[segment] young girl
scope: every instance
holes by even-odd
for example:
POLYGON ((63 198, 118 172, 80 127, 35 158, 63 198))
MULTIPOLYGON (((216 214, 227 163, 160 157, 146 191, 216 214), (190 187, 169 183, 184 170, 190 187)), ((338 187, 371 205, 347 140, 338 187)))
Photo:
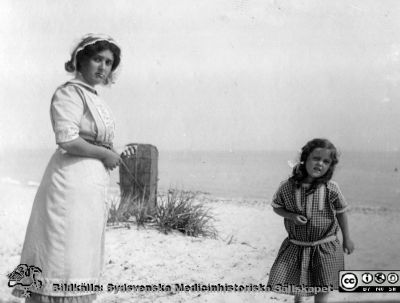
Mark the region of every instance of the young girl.
POLYGON ((348 206, 337 184, 331 180, 335 167, 338 162, 338 155, 335 146, 329 141, 325 139, 312 139, 302 149, 299 164, 295 166, 291 177, 282 183, 273 198, 272 205, 276 213, 284 218, 284 224, 289 236, 283 242, 271 270, 268 285, 272 287, 272 291, 295 295, 295 302, 302 302, 303 296, 315 296, 315 302, 327 302, 328 291, 338 288, 339 271, 344 269, 344 251, 349 254, 354 251, 354 243, 350 240, 346 212, 348 206), (339 225, 343 235, 343 250, 337 237, 339 225))

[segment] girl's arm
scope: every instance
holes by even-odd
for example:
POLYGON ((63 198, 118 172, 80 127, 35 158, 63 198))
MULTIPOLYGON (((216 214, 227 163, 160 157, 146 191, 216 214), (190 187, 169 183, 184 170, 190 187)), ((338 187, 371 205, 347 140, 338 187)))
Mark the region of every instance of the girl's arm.
POLYGON ((120 156, 116 153, 103 147, 91 144, 86 141, 80 137, 79 137, 71 141, 60 143, 58 145, 69 153, 69 154, 78 156, 94 158, 101 160, 104 164, 107 169, 113 169, 119 164, 120 156))
POLYGON ((343 249, 347 254, 351 254, 354 250, 354 244, 350 238, 349 231, 347 215, 344 211, 343 213, 338 213, 336 214, 340 228, 341 228, 343 236, 343 249))
POLYGON ((305 216, 295 213, 290 212, 283 208, 284 207, 275 208, 274 206, 274 212, 283 217, 292 220, 297 225, 303 225, 307 223, 307 219, 305 216))

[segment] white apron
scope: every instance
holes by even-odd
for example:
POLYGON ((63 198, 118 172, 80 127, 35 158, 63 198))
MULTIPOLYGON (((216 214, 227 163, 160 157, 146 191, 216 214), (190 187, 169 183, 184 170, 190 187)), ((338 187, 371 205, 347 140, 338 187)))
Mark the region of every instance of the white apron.
MULTIPOLYGON (((78 296, 87 295, 94 292, 56 291, 52 288, 54 284, 72 284, 91 283, 98 284, 103 264, 105 227, 107 219, 106 193, 109 183, 109 173, 101 161, 96 159, 71 155, 59 147, 51 158, 39 187, 34 201, 21 256, 21 264, 33 265, 38 267, 43 271, 40 277, 44 284, 40 289, 30 289, 36 293, 51 296, 78 296)), ((110 144, 113 137, 114 124, 107 106, 92 88, 74 79, 60 87, 53 97, 51 111, 52 121, 57 143, 70 141, 79 136, 99 143, 110 144)))

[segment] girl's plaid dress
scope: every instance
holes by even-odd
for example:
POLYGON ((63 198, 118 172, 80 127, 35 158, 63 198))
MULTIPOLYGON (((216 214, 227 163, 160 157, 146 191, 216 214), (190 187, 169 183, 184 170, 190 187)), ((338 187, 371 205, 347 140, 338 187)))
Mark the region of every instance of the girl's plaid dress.
POLYGON ((290 212, 300 214, 307 217, 307 223, 303 225, 297 225, 291 220, 284 218, 284 224, 289 236, 282 243, 276 259, 271 269, 268 284, 273 291, 287 294, 308 296, 315 295, 315 290, 307 288, 311 286, 328 287, 332 289, 338 289, 338 272, 344 269, 344 254, 337 236, 339 229, 336 213, 347 211, 348 206, 337 184, 331 181, 326 184, 321 185, 311 193, 307 193, 307 186, 296 187, 293 181, 285 180, 280 186, 273 198, 272 207, 277 208, 284 208, 290 212))

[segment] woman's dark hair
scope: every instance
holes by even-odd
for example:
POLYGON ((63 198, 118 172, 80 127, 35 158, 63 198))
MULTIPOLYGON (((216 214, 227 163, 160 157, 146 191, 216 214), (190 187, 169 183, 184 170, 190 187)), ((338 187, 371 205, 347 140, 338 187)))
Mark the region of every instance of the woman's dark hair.
POLYGON ((111 70, 113 72, 119 66, 121 57, 121 52, 120 48, 116 45, 105 40, 100 40, 93 44, 88 45, 81 50, 76 54, 76 68, 74 65, 73 58, 65 64, 65 68, 67 72, 81 71, 82 63, 91 58, 100 52, 106 50, 110 50, 113 54, 113 62, 111 70))
POLYGON ((114 71, 118 66, 120 62, 120 56, 121 52, 118 46, 107 41, 103 40, 102 40, 92 44, 91 44, 87 46, 76 54, 76 67, 77 71, 80 71, 82 64, 82 63, 91 58, 100 52, 104 51, 105 50, 110 50, 113 54, 114 59, 113 62, 112 66, 111 71, 114 71))
POLYGON ((320 184, 325 184, 332 178, 336 165, 339 161, 338 156, 339 158, 338 152, 336 148, 330 141, 326 139, 317 138, 310 141, 302 148, 300 156, 300 163, 293 168, 292 175, 289 179, 292 182, 298 187, 304 182, 308 175, 306 168, 306 162, 309 156, 315 148, 324 148, 330 150, 331 161, 332 161, 328 170, 324 175, 319 178, 315 179, 311 185, 311 188, 316 188, 320 184))

